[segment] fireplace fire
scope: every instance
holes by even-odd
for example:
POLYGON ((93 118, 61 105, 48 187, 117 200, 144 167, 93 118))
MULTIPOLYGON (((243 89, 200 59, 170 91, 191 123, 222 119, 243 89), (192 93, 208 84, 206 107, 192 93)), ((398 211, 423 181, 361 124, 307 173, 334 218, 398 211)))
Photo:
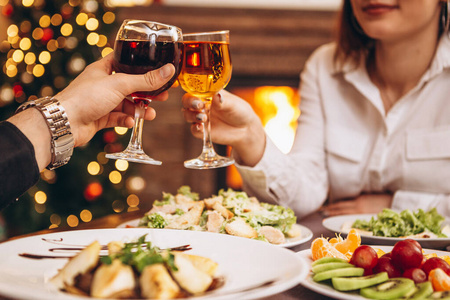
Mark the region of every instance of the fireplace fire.
MULTIPOLYGON (((294 140, 297 124, 297 120, 300 114, 298 106, 300 100, 297 89, 287 86, 263 86, 259 87, 245 87, 233 88, 231 92, 247 100, 257 114, 260 118, 263 125, 268 136, 283 153, 288 153, 292 146, 294 140)), ((235 166, 231 166, 227 168, 226 180, 227 186, 236 189, 242 189, 242 180, 235 166)), ((228 148, 228 153, 231 151, 228 148)))

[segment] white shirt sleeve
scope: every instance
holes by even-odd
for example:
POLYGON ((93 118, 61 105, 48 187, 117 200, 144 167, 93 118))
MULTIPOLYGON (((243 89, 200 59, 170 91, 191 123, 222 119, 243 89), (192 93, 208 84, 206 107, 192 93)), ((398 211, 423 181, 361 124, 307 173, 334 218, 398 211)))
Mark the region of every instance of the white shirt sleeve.
POLYGON ((427 211, 435 207, 439 213, 445 217, 450 218, 450 195, 442 194, 438 194, 419 192, 399 190, 394 194, 394 196, 391 208, 397 211, 401 211, 407 209, 414 211, 418 210, 420 208, 427 211))

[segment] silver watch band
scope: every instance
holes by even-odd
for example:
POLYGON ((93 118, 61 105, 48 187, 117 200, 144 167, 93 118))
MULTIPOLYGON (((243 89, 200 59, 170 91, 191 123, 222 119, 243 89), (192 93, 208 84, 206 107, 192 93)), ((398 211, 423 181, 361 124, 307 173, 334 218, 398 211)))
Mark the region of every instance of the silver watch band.
POLYGON ((52 157, 51 162, 47 167, 47 169, 52 170, 66 164, 70 159, 73 153, 74 141, 67 115, 64 108, 60 104, 58 100, 52 97, 45 97, 39 99, 26 102, 21 105, 16 111, 16 113, 20 112, 31 107, 37 108, 45 118, 51 135, 51 151, 52 157))

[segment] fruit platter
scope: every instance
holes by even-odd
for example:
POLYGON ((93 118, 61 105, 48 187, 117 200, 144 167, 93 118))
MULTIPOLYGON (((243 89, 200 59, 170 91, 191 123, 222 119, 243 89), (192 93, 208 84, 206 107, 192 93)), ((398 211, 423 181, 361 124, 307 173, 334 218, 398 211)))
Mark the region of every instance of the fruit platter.
POLYGON ((343 238, 338 235, 330 239, 322 237, 314 239, 310 249, 299 252, 302 257, 307 260, 310 266, 310 273, 306 280, 302 282, 303 286, 316 292, 338 299, 439 299, 450 299, 450 252, 427 249, 423 249, 419 243, 412 239, 405 239, 398 242, 393 246, 377 246, 361 244, 361 238, 357 230, 350 230, 347 238, 343 238))

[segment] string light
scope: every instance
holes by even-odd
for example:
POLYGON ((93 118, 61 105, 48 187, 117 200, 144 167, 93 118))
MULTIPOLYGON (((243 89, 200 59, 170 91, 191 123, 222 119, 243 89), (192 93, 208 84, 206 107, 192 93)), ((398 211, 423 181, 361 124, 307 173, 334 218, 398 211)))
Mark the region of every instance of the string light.
POLYGON ((29 65, 31 65, 35 63, 36 59, 36 57, 34 53, 33 52, 29 52, 25 55, 24 59, 25 63, 29 65))
POLYGON ((45 28, 49 26, 50 26, 51 22, 51 20, 50 16, 46 15, 44 15, 40 18, 39 23, 39 25, 43 28, 45 28))
POLYGON ((29 50, 32 44, 30 39, 28 38, 24 38, 20 41, 19 45, 20 49, 22 49, 24 51, 28 50, 28 48, 29 50))
POLYGON ((84 222, 90 222, 92 219, 92 213, 88 210, 85 209, 81 211, 80 215, 80 219, 84 222))
POLYGON ((42 191, 37 191, 34 196, 35 202, 39 204, 44 204, 47 200, 47 195, 42 191))
POLYGON ((85 13, 81 13, 77 15, 76 19, 76 23, 81 26, 84 26, 89 18, 87 14, 85 13))
POLYGON ((42 51, 39 56, 39 62, 43 64, 46 64, 50 62, 51 58, 51 56, 49 52, 47 51, 42 51))
POLYGON ((138 176, 134 176, 129 178, 128 178, 126 182, 126 186, 129 191, 137 192, 142 191, 145 187, 145 181, 142 177, 138 176))
POLYGON ((58 226, 61 224, 61 218, 60 216, 56 214, 53 214, 50 216, 50 220, 51 224, 58 226))
POLYGON ((35 211, 38 213, 43 214, 46 210, 46 206, 43 204, 41 204, 35 203, 35 211))
POLYGON ((112 209, 113 207, 114 212, 118 213, 122 212, 125 208, 125 206, 123 202, 119 200, 115 200, 112 204, 112 209))
POLYGON ((40 77, 44 75, 45 71, 45 70, 44 66, 40 64, 36 64, 33 68, 33 71, 32 72, 35 77, 40 77))
POLYGON ((102 19, 105 24, 112 24, 115 20, 115 14, 112 12, 107 12, 103 15, 102 19))
POLYGON ((93 31, 97 29, 99 25, 99 21, 95 18, 89 18, 86 23, 85 25, 88 30, 93 31))
POLYGON ((138 206, 140 201, 138 196, 134 194, 130 194, 127 198, 127 204, 131 207, 136 207, 138 206))
POLYGON ((7 35, 10 37, 14 37, 18 35, 19 29, 17 26, 18 25, 13 24, 11 25, 7 28, 7 35))
POLYGON ((69 215, 66 220, 68 225, 71 227, 77 227, 79 225, 79 221, 77 216, 73 215, 69 215))
POLYGON ((87 170, 90 175, 95 175, 99 174, 101 167, 99 163, 94 161, 93 161, 89 163, 87 167, 87 170))
POLYGON ((19 50, 15 50, 13 55, 12 58, 14 62, 19 63, 23 60, 24 56, 24 55, 23 51, 18 49, 19 50))
POLYGON ((51 24, 54 26, 58 26, 62 23, 63 19, 61 15, 60 14, 56 14, 51 17, 51 24))
POLYGON ((110 172, 109 177, 109 181, 110 179, 111 183, 116 184, 120 183, 122 179, 122 176, 119 171, 113 170, 115 171, 110 172))
POLYGON ((66 23, 62 25, 60 31, 63 36, 70 36, 72 34, 73 30, 73 28, 71 24, 67 23, 66 23))
POLYGON ((101 52, 102 57, 104 57, 113 52, 114 51, 113 49, 109 47, 105 47, 102 51, 102 54, 101 52))
POLYGON ((86 39, 89 45, 96 45, 98 43, 99 39, 99 35, 97 33, 93 32, 89 34, 86 39))
POLYGON ((117 161, 116 159, 115 165, 116 169, 120 171, 124 171, 128 169, 129 165, 128 161, 119 159, 117 161))
POLYGON ((22 5, 25 7, 29 7, 33 5, 34 1, 35 0, 22 0, 22 5))

